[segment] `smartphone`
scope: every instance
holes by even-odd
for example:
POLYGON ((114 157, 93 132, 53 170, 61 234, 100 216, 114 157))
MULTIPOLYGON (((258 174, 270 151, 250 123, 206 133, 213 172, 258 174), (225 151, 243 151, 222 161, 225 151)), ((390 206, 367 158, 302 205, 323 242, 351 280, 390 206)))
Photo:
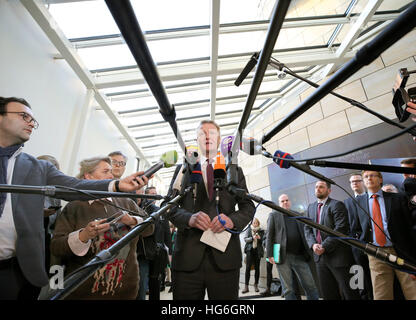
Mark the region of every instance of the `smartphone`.
POLYGON ((56 211, 60 209, 62 206, 51 206, 49 207, 48 208, 48 209, 52 209, 56 211))

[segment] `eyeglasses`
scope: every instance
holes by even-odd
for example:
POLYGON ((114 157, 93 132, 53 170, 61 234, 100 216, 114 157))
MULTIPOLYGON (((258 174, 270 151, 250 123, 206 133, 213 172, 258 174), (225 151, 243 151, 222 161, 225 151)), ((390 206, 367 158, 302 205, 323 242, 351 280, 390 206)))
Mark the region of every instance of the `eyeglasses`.
POLYGON ((122 167, 126 166, 126 162, 125 161, 121 161, 113 160, 111 162, 112 165, 122 167))
POLYGON ((364 175, 363 178, 368 180, 370 178, 379 178, 379 175, 375 174, 371 174, 367 175, 364 175))
POLYGON ((29 123, 29 124, 33 122, 34 129, 38 129, 39 125, 39 123, 31 116, 27 113, 25 112, 12 112, 7 111, 3 113, 14 113, 18 114, 22 117, 25 122, 29 123))

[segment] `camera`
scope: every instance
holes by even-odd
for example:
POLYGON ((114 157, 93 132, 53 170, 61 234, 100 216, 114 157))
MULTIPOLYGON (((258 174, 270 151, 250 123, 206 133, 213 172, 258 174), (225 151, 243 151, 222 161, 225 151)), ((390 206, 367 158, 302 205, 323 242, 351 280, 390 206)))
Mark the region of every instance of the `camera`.
POLYGON ((407 68, 401 68, 396 78, 396 82, 393 86, 393 98, 392 102, 395 108, 395 113, 401 123, 405 121, 410 117, 410 113, 406 111, 408 101, 409 102, 416 103, 416 87, 410 88, 406 91, 405 87, 410 74, 416 73, 416 70, 408 71, 407 68))

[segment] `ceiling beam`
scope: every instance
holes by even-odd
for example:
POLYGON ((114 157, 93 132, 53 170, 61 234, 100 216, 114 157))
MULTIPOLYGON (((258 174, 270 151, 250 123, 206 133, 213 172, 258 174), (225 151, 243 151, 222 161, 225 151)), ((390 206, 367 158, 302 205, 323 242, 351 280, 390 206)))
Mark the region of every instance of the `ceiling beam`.
MULTIPOLYGON (((331 63, 345 63, 354 56, 347 53, 344 57, 340 58, 330 51, 326 49, 308 53, 303 53, 273 54, 274 57, 290 68, 324 64, 331 63)), ((180 66, 176 65, 160 66, 158 69, 162 82, 182 80, 188 80, 196 78, 207 78, 211 77, 211 69, 208 63, 204 62, 199 62, 180 66)), ((117 72, 96 74, 96 85, 98 89, 102 89, 114 87, 119 87, 133 85, 141 85, 146 83, 138 69, 133 69, 117 72)), ((234 61, 218 61, 218 69, 217 76, 232 75, 239 74, 247 62, 250 57, 244 57, 234 61)))
POLYGON ((218 64, 218 54, 219 38, 220 16, 220 0, 210 0, 211 10, 211 15, 210 38, 211 47, 210 64, 211 71, 210 80, 210 119, 215 121, 216 111, 216 98, 218 64))
MULTIPOLYGON (((145 41, 151 41, 166 40, 210 35, 210 26, 206 25, 192 27, 144 31, 145 41)), ((284 21, 282 28, 283 29, 309 27, 329 25, 337 25, 351 24, 351 19, 357 14, 353 14, 349 16, 340 15, 294 18, 289 18, 284 21)), ((68 39, 76 49, 125 44, 124 40, 120 34, 110 34, 106 35, 68 39)), ((257 21, 233 23, 219 24, 219 34, 226 34, 261 31, 266 31, 271 21, 267 20, 257 21)), ((370 21, 383 21, 394 20, 401 12, 381 12, 372 17, 370 21)))
MULTIPOLYGON (((383 1, 381 0, 369 0, 366 6, 363 10, 358 18, 342 41, 341 44, 337 49, 335 53, 336 57, 341 59, 351 48, 354 42, 359 36, 367 24, 371 19, 376 11, 383 1)), ((339 64, 335 63, 329 63, 325 68, 322 74, 322 79, 333 72, 339 64)))
POLYGON ((91 74, 83 64, 80 58, 60 29, 42 1, 36 0, 21 0, 22 5, 25 7, 46 35, 82 82, 87 89, 93 90, 94 94, 94 98, 120 132, 143 162, 149 163, 148 162, 142 151, 138 146, 134 138, 129 133, 126 128, 117 117, 108 104, 104 95, 100 93, 91 74))

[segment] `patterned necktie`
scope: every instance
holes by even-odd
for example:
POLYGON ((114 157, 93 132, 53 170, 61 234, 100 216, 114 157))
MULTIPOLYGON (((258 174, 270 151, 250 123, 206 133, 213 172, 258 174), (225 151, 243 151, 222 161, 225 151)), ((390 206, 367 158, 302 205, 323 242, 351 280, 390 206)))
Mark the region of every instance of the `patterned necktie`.
POLYGON ((207 160, 206 176, 207 182, 207 186, 208 190, 209 200, 212 200, 214 191, 213 184, 214 180, 213 169, 212 165, 208 159, 207 160))
POLYGON ((372 217, 374 221, 374 223, 378 225, 379 226, 378 228, 375 224, 374 229, 376 241, 380 246, 385 246, 386 242, 386 238, 384 232, 382 217, 379 203, 377 199, 378 195, 377 194, 373 194, 372 196, 373 200, 372 207, 372 217))
MULTIPOLYGON (((320 223, 320 218, 321 208, 323 204, 324 203, 318 203, 317 212, 317 217, 316 222, 319 223, 320 223)), ((320 230, 317 230, 316 237, 317 242, 320 244, 321 242, 321 237, 320 230)))

